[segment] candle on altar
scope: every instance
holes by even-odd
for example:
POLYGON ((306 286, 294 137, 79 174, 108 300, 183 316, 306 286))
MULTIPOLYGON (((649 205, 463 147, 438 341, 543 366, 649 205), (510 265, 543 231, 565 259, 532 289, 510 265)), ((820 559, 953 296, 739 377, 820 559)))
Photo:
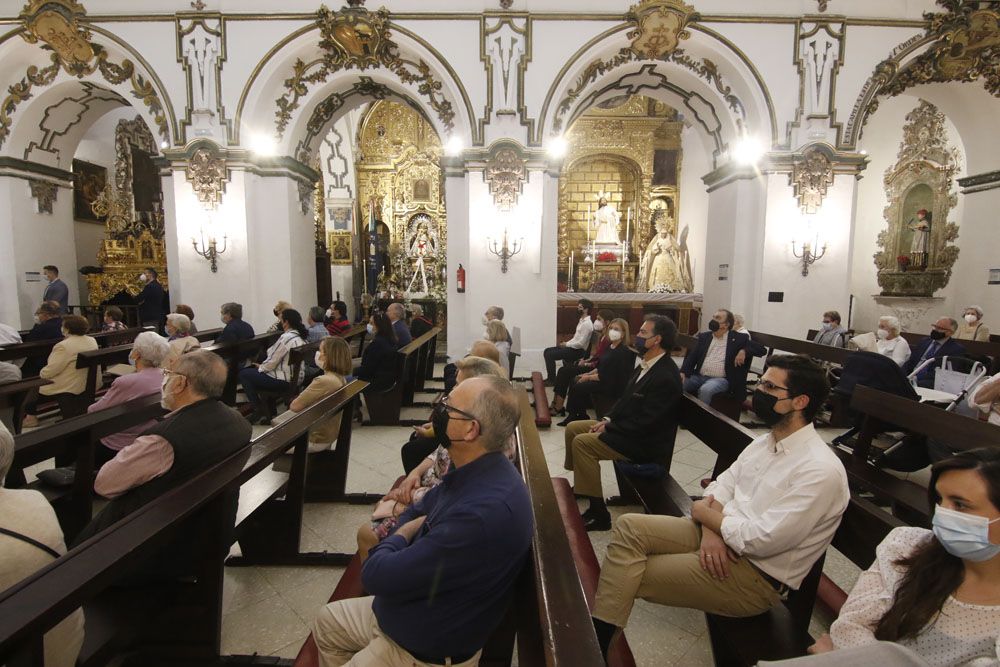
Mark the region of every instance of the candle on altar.
POLYGON ((587 213, 587 220, 586 224, 587 234, 587 244, 590 245, 591 241, 591 206, 588 202, 587 213))
POLYGON ((627 225, 626 229, 625 242, 627 246, 630 234, 631 212, 631 207, 628 207, 627 212, 627 225))
POLYGON ((567 282, 569 291, 573 291, 573 276, 574 260, 574 256, 575 252, 571 252, 569 259, 568 274, 568 278, 567 282))

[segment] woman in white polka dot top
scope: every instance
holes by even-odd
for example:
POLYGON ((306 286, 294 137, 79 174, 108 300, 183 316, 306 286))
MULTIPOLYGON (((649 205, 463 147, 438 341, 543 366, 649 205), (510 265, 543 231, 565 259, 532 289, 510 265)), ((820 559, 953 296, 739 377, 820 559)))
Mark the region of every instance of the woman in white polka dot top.
POLYGON ((894 529, 878 547, 874 564, 860 576, 827 636, 823 635, 810 650, 810 654, 871 644, 879 640, 896 642, 912 649, 931 666, 967 665, 973 667, 1000 666, 1000 483, 1000 451, 987 447, 961 453, 934 466, 929 487, 934 512, 932 532, 922 528, 906 527, 894 529))

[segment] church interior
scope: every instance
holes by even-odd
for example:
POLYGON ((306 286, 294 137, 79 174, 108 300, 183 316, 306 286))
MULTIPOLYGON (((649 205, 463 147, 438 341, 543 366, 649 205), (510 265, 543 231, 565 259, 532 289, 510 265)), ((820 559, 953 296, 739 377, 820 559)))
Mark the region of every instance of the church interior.
MULTIPOLYGON (((978 603, 977 634, 963 625, 961 649, 933 645, 930 628, 885 628, 901 597, 886 593, 878 630, 864 630, 872 647, 905 646, 907 665, 996 664, 1000 651, 1000 522, 974 528, 992 569, 951 549, 938 524, 951 509, 940 486, 957 469, 982 470, 986 522, 999 514, 1000 446, 1000 324, 1000 236, 989 221, 1000 206, 1000 3, 995 0, 344 0, 345 4, 298 0, 8 0, 0 9, 0 512, 0 603, 0 665, 333 665, 346 664, 747 665, 812 656, 817 664, 856 649, 843 625, 895 539, 909 529, 941 542, 937 564, 976 573, 980 594, 952 586, 935 612, 978 603), (393 548, 399 564, 447 520, 443 502, 473 445, 501 457, 464 393, 489 384, 472 363, 485 342, 517 410, 502 443, 530 517, 522 557, 497 602, 473 596, 474 583, 421 585, 416 563, 406 607, 384 588, 393 548), (698 529, 688 555, 716 591, 743 564, 773 600, 753 613, 683 602, 660 588, 695 586, 648 575, 674 552, 646 552, 632 563, 627 624, 607 612, 634 515, 688 522, 698 529), (779 535, 779 521, 806 520, 782 503, 837 504, 833 491, 793 493, 765 478, 790 464, 779 434, 795 419, 812 432, 844 488, 843 507, 801 569, 754 551, 752 530, 779 535), (372 639, 335 655, 326 632, 342 602, 374 595, 372 639), (740 474, 765 440, 777 459, 756 469, 755 497, 741 498, 740 474), (466 640, 411 643, 423 614, 466 640), (706 533, 733 559, 722 577, 707 563, 706 533), (408 534, 420 496, 440 503, 408 534), (652 388, 669 365, 672 393, 659 404, 652 388), (175 426, 195 408, 205 413, 184 437, 175 426), (440 619, 435 594, 457 602, 440 619), (474 423, 478 440, 453 436, 474 423), (619 429, 626 447, 600 436, 619 429), (816 395, 796 372, 824 385, 816 395), (582 448, 597 457, 584 473, 582 448)), ((435 557, 436 574, 484 567, 518 532, 513 519, 486 528, 489 540, 435 557)), ((488 419, 497 420, 507 399, 495 399, 488 419)))

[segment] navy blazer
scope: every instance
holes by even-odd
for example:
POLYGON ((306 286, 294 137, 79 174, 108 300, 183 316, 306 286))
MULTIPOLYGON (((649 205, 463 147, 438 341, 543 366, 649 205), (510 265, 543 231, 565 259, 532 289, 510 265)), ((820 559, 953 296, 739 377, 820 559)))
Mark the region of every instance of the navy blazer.
POLYGON ((140 323, 153 322, 161 322, 165 313, 164 308, 164 301, 165 293, 161 284, 157 280, 153 280, 147 283, 137 298, 139 310, 140 323))
MULTIPOLYGON (((734 331, 728 331, 727 338, 724 371, 729 387, 726 395, 739 399, 746 398, 746 380, 753 354, 748 349, 751 337, 734 331), (735 358, 740 350, 746 350, 746 358, 742 366, 736 367, 735 358)), ((686 378, 699 373, 712 340, 714 334, 710 331, 697 334, 698 345, 693 351, 689 351, 683 363, 681 371, 686 378)))
MULTIPOLYGON (((902 368, 904 374, 909 375, 922 361, 930 345, 936 341, 928 337, 912 350, 910 357, 902 368)), ((945 356, 958 356, 966 354, 966 348, 954 338, 950 338, 934 352, 933 358, 939 360, 945 356)), ((936 364, 931 366, 918 376, 918 385, 933 388, 936 364)))
POLYGON ((225 326, 223 330, 214 342, 219 343, 249 340, 253 338, 255 334, 252 325, 241 319, 231 319, 225 326))

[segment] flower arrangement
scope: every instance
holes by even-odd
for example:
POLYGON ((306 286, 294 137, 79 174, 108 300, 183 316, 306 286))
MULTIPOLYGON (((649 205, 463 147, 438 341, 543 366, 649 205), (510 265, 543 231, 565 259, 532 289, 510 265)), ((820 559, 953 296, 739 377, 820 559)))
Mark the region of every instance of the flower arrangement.
POLYGON ((609 251, 605 251, 598 254, 595 261, 602 262, 614 262, 618 261, 618 259, 614 252, 609 251))
POLYGON ((602 276, 595 280, 589 291, 596 293, 620 293, 625 292, 625 284, 616 278, 607 276, 602 276))
POLYGON ((911 260, 909 256, 904 254, 905 255, 900 255, 896 258, 897 264, 900 270, 905 272, 911 264, 911 260))
POLYGON ((674 293, 678 291, 666 283, 658 283, 648 292, 653 293, 674 293))

